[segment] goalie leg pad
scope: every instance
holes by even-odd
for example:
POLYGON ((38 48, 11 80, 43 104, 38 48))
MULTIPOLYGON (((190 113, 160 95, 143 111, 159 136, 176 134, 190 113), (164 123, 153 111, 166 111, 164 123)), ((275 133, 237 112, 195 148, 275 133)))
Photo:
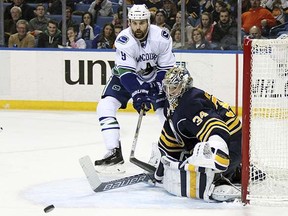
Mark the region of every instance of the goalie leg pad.
POLYGON ((177 196, 203 199, 210 202, 210 196, 215 186, 212 183, 214 178, 215 172, 212 171, 212 169, 202 168, 196 167, 190 164, 186 164, 184 166, 179 162, 172 160, 165 156, 161 157, 161 162, 163 162, 164 167, 163 186, 168 192, 177 196))

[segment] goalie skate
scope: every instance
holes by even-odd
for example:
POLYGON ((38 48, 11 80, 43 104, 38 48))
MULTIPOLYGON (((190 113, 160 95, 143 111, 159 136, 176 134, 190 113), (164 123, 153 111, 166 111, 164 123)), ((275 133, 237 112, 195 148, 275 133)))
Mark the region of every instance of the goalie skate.
POLYGON ((236 186, 228 185, 218 185, 220 186, 215 186, 215 187, 212 193, 211 198, 217 201, 224 202, 224 201, 229 202, 233 201, 237 199, 241 199, 241 189, 236 186))

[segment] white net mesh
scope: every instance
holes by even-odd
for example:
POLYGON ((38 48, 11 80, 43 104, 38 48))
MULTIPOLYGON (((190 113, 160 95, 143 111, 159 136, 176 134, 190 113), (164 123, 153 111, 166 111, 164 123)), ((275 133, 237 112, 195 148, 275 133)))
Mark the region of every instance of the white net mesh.
POLYGON ((250 148, 250 177, 248 189, 248 198, 251 203, 281 203, 281 205, 288 205, 288 66, 288 39, 277 39, 273 40, 252 40, 251 91, 251 97, 250 148))

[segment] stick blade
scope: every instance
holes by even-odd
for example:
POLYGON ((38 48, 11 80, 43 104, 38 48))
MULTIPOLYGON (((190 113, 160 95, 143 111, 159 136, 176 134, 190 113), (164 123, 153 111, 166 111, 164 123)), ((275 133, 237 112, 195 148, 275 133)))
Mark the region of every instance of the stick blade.
POLYGON ((91 187, 93 191, 96 191, 97 189, 101 184, 102 183, 97 173, 89 156, 87 155, 79 159, 79 162, 82 168, 91 187))

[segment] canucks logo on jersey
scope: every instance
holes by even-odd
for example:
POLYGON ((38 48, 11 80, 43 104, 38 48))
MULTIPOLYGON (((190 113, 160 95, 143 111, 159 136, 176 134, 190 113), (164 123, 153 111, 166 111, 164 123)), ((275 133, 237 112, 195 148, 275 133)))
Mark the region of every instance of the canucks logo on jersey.
POLYGON ((118 42, 122 44, 126 44, 129 40, 129 38, 124 35, 124 36, 119 37, 117 40, 117 42, 118 42))

